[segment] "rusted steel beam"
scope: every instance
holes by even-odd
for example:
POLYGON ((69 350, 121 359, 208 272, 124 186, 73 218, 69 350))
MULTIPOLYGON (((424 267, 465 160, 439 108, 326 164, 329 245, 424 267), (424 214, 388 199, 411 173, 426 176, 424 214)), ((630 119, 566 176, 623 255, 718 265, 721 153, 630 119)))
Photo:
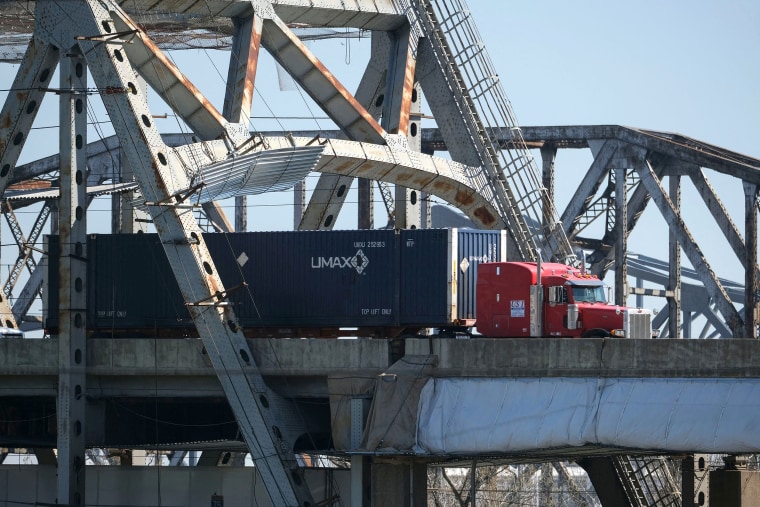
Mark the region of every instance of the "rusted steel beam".
POLYGON ((329 70, 280 19, 264 19, 262 43, 278 63, 293 77, 309 96, 313 99, 350 139, 384 144, 385 131, 365 108, 340 82, 329 70))
MULTIPOLYGON (((57 65, 59 50, 47 41, 34 36, 30 41, 23 59, 14 79, 12 87, 13 93, 8 94, 0 115, 0 196, 2 196, 14 177, 14 169, 47 89, 51 88, 50 82, 57 65)), ((17 329, 18 324, 4 295, 0 295, 0 325, 17 329)))
MULTIPOLYGON (((484 229, 503 229, 507 225, 487 198, 476 189, 471 187, 467 172, 473 169, 453 161, 424 154, 414 153, 413 158, 407 150, 393 145, 388 146, 331 139, 322 141, 324 145, 324 151, 321 159, 315 168, 316 171, 354 177, 360 177, 384 181, 412 188, 441 198, 458 208, 484 229)), ((293 145, 300 146, 313 142, 313 139, 301 138, 267 137, 266 142, 270 149, 293 145)))
MULTIPOLYGON (((303 230, 320 229, 330 229, 334 226, 353 182, 353 178, 339 175, 323 173, 319 178, 307 207, 301 218, 298 228, 303 230)), ((388 69, 390 46, 387 33, 373 33, 371 55, 355 95, 355 99, 362 104, 373 118, 379 118, 382 104, 380 98, 384 95, 388 69)), ((369 221, 371 201, 359 202, 360 221, 367 225, 369 221)), ((342 131, 333 137, 351 137, 342 131)))
MULTIPOLYGON (((124 44, 118 45, 109 44, 109 55, 119 61, 129 61, 132 66, 154 90, 195 133, 203 139, 217 139, 224 135, 227 122, 223 116, 203 94, 178 68, 150 37, 137 26, 125 12, 119 9, 114 15, 114 25, 113 32, 123 33, 124 44)), ((126 90, 113 90, 113 93, 125 93, 130 91, 128 82, 126 90)))

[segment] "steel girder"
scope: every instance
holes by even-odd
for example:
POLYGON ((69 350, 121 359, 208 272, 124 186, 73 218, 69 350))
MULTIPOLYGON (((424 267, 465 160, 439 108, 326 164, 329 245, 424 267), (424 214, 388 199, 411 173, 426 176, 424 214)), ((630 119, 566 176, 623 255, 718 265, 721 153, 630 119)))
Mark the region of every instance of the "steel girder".
MULTIPOLYGON (((60 181, 61 199, 58 211, 60 269, 58 273, 59 281, 59 327, 58 362, 59 366, 57 408, 58 498, 68 504, 76 506, 85 504, 85 493, 86 371, 87 344, 84 311, 86 304, 86 219, 87 71, 86 62, 76 42, 74 28, 83 17, 88 17, 88 7, 80 3, 63 6, 53 3, 39 3, 35 11, 35 40, 45 47, 61 49, 59 103, 60 135, 60 181), (61 24, 62 19, 74 21, 61 24)), ((21 68, 32 68, 42 63, 35 78, 45 83, 57 65, 58 50, 49 52, 41 59, 31 51, 32 43, 21 68)), ((24 128, 29 131, 37 101, 31 98, 26 112, 31 116, 24 128)), ((14 144, 21 148, 23 136, 19 133, 14 138, 14 144)), ((8 99, 3 110, 8 110, 14 103, 8 99)), ((22 80, 23 72, 16 76, 16 83, 22 80)), ((17 159, 12 155, 12 164, 17 159)), ((17 126, 14 119, 12 129, 17 126)))
MULTIPOLYGON (((760 165, 757 160, 713 147, 692 139, 673 144, 666 136, 680 137, 672 134, 654 134, 639 136, 639 130, 615 126, 576 126, 572 127, 522 127, 523 134, 530 145, 539 146, 549 143, 560 148, 588 148, 591 140, 600 139, 602 148, 596 151, 594 161, 562 215, 563 225, 571 236, 577 235, 577 229, 571 224, 586 212, 580 211, 593 200, 605 174, 605 168, 614 155, 614 149, 625 143, 619 139, 621 130, 630 130, 637 143, 647 149, 653 135, 665 137, 665 145, 670 147, 670 156, 658 159, 667 161, 658 172, 659 176, 681 174, 689 176, 716 220, 720 223, 732 249, 743 264, 745 263, 744 244, 742 237, 700 168, 704 167, 717 170, 731 176, 757 173, 760 165)), ((54 156, 37 162, 17 167, 12 181, 38 176, 58 167, 54 156)), ((647 192, 639 185, 629 198, 629 230, 635 226, 637 218, 649 200, 647 192)), ((422 132, 423 150, 446 150, 446 145, 438 131, 426 129, 422 132)), ((108 151, 116 145, 111 138, 88 145, 88 153, 100 153, 105 161, 108 157, 108 151)), ((612 262, 609 250, 605 248, 603 257, 596 260, 592 269, 603 274, 612 262)), ((166 135, 167 142, 173 145, 188 142, 188 135, 166 135)), ((298 137, 311 138, 319 133, 306 131, 293 133, 298 137)), ((335 133, 325 132, 326 137, 335 137, 335 133)), ((738 301, 737 296, 732 296, 733 301, 738 301)))
MULTIPOLYGON (((333 227, 348 194, 348 190, 355 179, 349 177, 324 173, 320 177, 313 192, 312 197, 298 225, 300 230, 329 229, 333 227)), ((382 32, 373 32, 371 55, 355 94, 356 101, 364 107, 373 119, 379 118, 381 111, 377 99, 385 93, 390 53, 390 41, 388 35, 382 32)), ((360 203, 359 215, 366 214, 360 221, 367 227, 369 223, 370 208, 369 197, 369 180, 364 181, 366 201, 360 203)), ((359 134, 350 129, 337 136, 357 140, 353 134, 359 134)), ((385 198, 386 206, 389 211, 389 221, 392 216, 392 199, 385 198)))
POLYGON ((136 85, 137 76, 130 60, 134 56, 143 74, 169 96, 188 124, 207 137, 224 137, 234 144, 247 136, 247 129, 236 124, 231 126, 210 106, 204 106, 204 99, 190 83, 185 80, 119 7, 113 4, 83 0, 54 3, 56 9, 75 9, 78 15, 66 29, 76 36, 112 122, 123 151, 134 173, 187 305, 272 501, 277 505, 294 505, 312 501, 293 453, 293 444, 300 433, 301 423, 291 412, 290 404, 271 391, 264 383, 230 307, 226 304, 225 289, 218 276, 192 211, 181 205, 181 197, 189 188, 189 178, 175 152, 163 144, 147 105, 147 98, 136 85), (130 45, 122 38, 128 34, 141 43, 130 45))
MULTIPOLYGON (((50 79, 57 64, 59 49, 43 39, 33 37, 30 41, 22 63, 13 82, 14 93, 9 93, 0 115, 0 196, 4 193, 14 176, 14 169, 45 94, 50 85, 50 79)), ((6 327, 18 327, 6 297, 0 297, 0 318, 6 327)))
MULTIPOLYGON (((248 125, 253 101, 254 89, 263 25, 262 19, 254 13, 248 16, 232 18, 234 30, 233 37, 233 45, 231 49, 227 81, 223 109, 223 115, 228 121, 248 125)), ((237 196, 235 201, 234 231, 247 231, 247 196, 237 196)))
MULTIPOLYGON (((640 146, 651 152, 659 153, 671 159, 694 164, 746 181, 760 183, 760 162, 756 159, 677 134, 658 132, 616 125, 577 126, 563 126, 521 127, 527 145, 539 147, 548 142, 560 148, 588 148, 591 140, 617 140, 632 146, 640 146)), ((425 136, 426 142, 446 144, 438 132, 431 131, 425 136)), ((505 146, 509 144, 508 139, 504 139, 505 146)))
POLYGON ((580 184, 573 195, 561 216, 562 225, 572 242, 577 233, 578 228, 585 210, 590 208, 591 204, 608 172, 608 165, 620 145, 616 141, 606 140, 596 155, 592 164, 584 176, 580 184))
POLYGON ((745 229, 747 236, 745 256, 747 260, 745 264, 745 295, 744 318, 744 338, 758 338, 758 311, 760 282, 758 278, 759 270, 756 262, 758 250, 757 244, 758 240, 758 198, 759 192, 757 184, 744 182, 745 212, 745 229))
MULTIPOLYGON (((660 158, 667 161, 659 172, 660 178, 664 175, 682 174, 690 177, 712 214, 716 217, 734 252, 741 261, 745 262, 743 238, 699 167, 714 168, 716 153, 720 153, 718 171, 728 175, 757 173, 760 165, 757 160, 716 148, 704 149, 704 143, 692 139, 672 145, 669 140, 666 144, 672 147, 670 157, 660 158), (681 162, 691 160, 695 162, 681 162)), ((618 139, 620 130, 631 130, 634 137, 639 130, 613 126, 570 127, 522 127, 523 133, 528 143, 537 146, 549 143, 560 148, 589 148, 590 140, 600 139, 602 148, 596 151, 594 160, 562 216, 563 225, 571 236, 577 235, 577 229, 571 224, 586 212, 580 211, 592 201, 602 182, 606 167, 615 154, 612 145, 626 144, 618 139)), ((49 157, 36 162, 16 167, 12 181, 34 177, 57 169, 57 157, 49 157)), ((629 198, 629 230, 634 227, 638 216, 650 198, 640 184, 629 198)), ((446 146, 438 131, 426 129, 422 132, 423 150, 445 150, 446 146)), ((103 168, 109 158, 108 151, 114 149, 117 143, 111 138, 92 143, 88 148, 88 153, 97 154, 104 160, 103 168)), ((611 262, 611 258, 605 253, 592 268, 596 272, 604 273, 611 262)), ((166 142, 175 145, 188 142, 189 135, 165 135, 166 142)), ((319 133, 306 131, 293 133, 298 137, 312 138, 319 133)), ((100 164, 91 164, 91 168, 106 176, 112 171, 103 169, 100 164)), ((646 148, 651 140, 650 136, 642 136, 636 141, 646 148)), ((326 137, 335 137, 335 133, 325 132, 326 137)), ((731 297, 735 302, 740 302, 736 295, 731 297)), ((111 158, 111 163, 118 163, 118 159, 111 158)))
MULTIPOLYGON (((506 225, 489 201, 469 186, 468 172, 471 168, 450 160, 406 150, 404 143, 383 145, 344 140, 285 136, 256 137, 255 146, 248 153, 268 149, 309 146, 318 143, 323 146, 322 157, 313 170, 317 172, 342 176, 367 178, 401 185, 436 196, 457 207, 483 229, 502 229, 506 225)), ((177 158, 185 164, 194 161, 208 165, 225 156, 228 148, 224 141, 212 141, 203 143, 184 145, 174 149, 177 158)))
MULTIPOLYGON (((669 235, 668 258, 669 270, 667 288, 672 294, 667 301, 668 311, 669 335, 675 338, 681 338, 681 289, 682 285, 681 280, 681 250, 680 243, 674 231, 670 230, 669 235)), ((669 188, 670 198, 673 203, 676 210, 681 211, 681 177, 676 175, 669 176, 669 188)))
POLYGON ((614 230, 615 252, 615 295, 614 300, 616 305, 625 305, 627 296, 627 278, 625 258, 627 251, 628 233, 627 226, 627 190, 626 186, 627 180, 627 167, 614 169, 615 181, 615 211, 614 230))
POLYGON ((745 244, 741 233, 727 212, 723 204, 714 189, 705 176, 701 168, 697 166, 692 166, 687 173, 708 209, 713 216, 720 229, 723 233, 728 243, 744 268, 747 268, 747 258, 745 254, 745 244))
POLYGON ((46 201, 38 214, 28 238, 24 237, 21 227, 10 205, 8 205, 5 213, 5 217, 10 227, 19 250, 19 255, 10 271, 8 278, 3 288, 3 292, 7 298, 12 292, 15 286, 19 276, 25 265, 31 274, 35 270, 36 262, 33 257, 31 245, 35 245, 50 214, 50 206, 46 201))
MULTIPOLYGON (((666 221, 671 224, 671 230, 680 245, 700 274, 710 297, 717 302, 719 308, 734 336, 741 334, 737 325, 741 327, 743 322, 728 296, 696 244, 681 217, 680 210, 675 207, 659 183, 659 176, 665 172, 664 165, 662 169, 655 171, 643 150, 638 148, 638 158, 635 168, 639 175, 641 182, 635 189, 630 199, 626 200, 627 208, 626 233, 631 232, 650 197, 654 200, 666 221)), ((591 255, 592 271, 602 276, 619 253, 620 249, 607 249, 591 255)), ((568 211, 563 216, 563 223, 572 223, 580 218, 580 214, 572 218, 571 213, 579 213, 583 208, 585 203, 596 191, 584 194, 580 189, 568 207, 568 211)), ((593 166, 580 188, 592 190, 600 184, 604 165, 594 170, 593 166)), ((605 146, 600 151, 600 161, 606 160, 606 164, 614 164, 614 155, 605 146)), ((621 262, 617 261, 616 274, 621 268, 621 262)), ((636 150, 628 144, 629 153, 636 150)), ((620 294, 616 294, 616 301, 620 303, 620 294)), ((619 183, 615 193, 621 192, 619 183)), ((621 231, 618 231, 618 242, 620 237, 621 231)))
MULTIPOLYGON (((378 99, 385 94, 391 46, 390 35, 386 32, 374 31, 371 36, 371 50, 370 57, 355 95, 358 101, 365 106, 372 116, 377 119, 380 117, 380 108, 382 101, 378 99)), ((372 191, 373 181, 360 178, 357 183, 357 188, 359 200, 358 221, 358 229, 374 229, 374 212, 372 200, 372 191)), ((386 209, 389 224, 393 222, 395 213, 395 205, 392 194, 386 183, 378 186, 386 209)))
POLYGON ((701 250, 689 231, 675 206, 662 187, 650 163, 642 152, 637 169, 642 184, 670 226, 687 257, 700 275, 705 284, 707 290, 735 337, 741 336, 743 329, 743 321, 703 254, 701 250))

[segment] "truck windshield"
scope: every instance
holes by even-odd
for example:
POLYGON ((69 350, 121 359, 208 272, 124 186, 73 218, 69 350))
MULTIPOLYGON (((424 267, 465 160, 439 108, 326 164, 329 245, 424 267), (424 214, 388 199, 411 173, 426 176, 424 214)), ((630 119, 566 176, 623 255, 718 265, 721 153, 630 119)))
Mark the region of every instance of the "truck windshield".
POLYGON ((596 302, 603 303, 607 302, 603 286, 571 286, 574 302, 588 302, 592 303, 596 302))

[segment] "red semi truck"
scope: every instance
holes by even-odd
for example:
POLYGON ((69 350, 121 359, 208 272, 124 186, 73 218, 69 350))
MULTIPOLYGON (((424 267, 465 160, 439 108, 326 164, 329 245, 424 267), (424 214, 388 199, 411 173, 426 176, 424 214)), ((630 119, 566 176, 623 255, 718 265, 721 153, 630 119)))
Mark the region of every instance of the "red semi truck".
MULTIPOLYGON (((543 263, 540 271, 535 263, 506 262, 506 231, 417 230, 253 232, 203 235, 225 287, 237 287, 247 282, 247 289, 228 293, 236 318, 247 337, 324 337, 347 336, 389 337, 416 336, 436 328, 440 337, 469 335, 475 325, 478 334, 491 337, 557 336, 580 337, 622 336, 637 338, 651 338, 651 312, 606 304, 602 281, 567 265, 543 263)), ((195 329, 158 236, 150 234, 90 236, 87 248, 87 327, 91 336, 159 336, 174 337, 195 336, 195 329)), ((59 264, 55 254, 49 256, 46 325, 51 334, 57 333, 59 264)), ((50 237, 48 251, 56 252, 56 237, 50 237)))
POLYGON ((478 333, 487 336, 529 337, 536 336, 652 338, 652 314, 648 310, 618 306, 607 303, 603 282, 597 277, 567 265, 555 263, 496 262, 479 264, 476 295, 478 333))

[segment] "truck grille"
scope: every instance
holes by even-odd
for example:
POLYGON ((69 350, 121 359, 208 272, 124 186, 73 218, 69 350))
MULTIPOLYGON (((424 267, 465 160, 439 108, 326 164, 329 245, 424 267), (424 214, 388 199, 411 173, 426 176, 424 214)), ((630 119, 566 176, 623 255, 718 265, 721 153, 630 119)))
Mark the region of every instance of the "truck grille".
POLYGON ((639 339, 652 339, 652 315, 650 311, 638 309, 631 309, 626 311, 624 326, 625 334, 626 338, 639 339))

